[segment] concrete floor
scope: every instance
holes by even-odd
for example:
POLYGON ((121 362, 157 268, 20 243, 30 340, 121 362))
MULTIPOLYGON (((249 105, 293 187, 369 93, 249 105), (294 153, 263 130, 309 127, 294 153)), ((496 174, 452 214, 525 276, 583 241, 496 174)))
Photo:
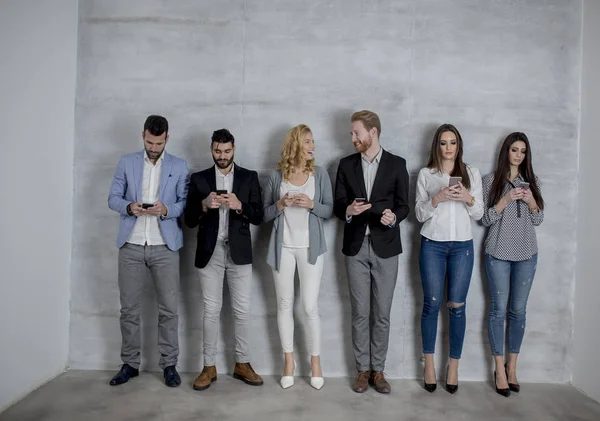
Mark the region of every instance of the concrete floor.
POLYGON ((349 390, 350 378, 327 379, 324 388, 318 391, 311 388, 307 378, 297 378, 295 387, 285 390, 280 388, 275 377, 266 377, 264 387, 250 387, 228 375, 220 375, 218 381, 205 391, 197 392, 190 387, 196 374, 182 374, 182 386, 173 390, 162 384, 161 373, 143 373, 125 385, 110 387, 107 383, 113 373, 101 371, 70 371, 58 377, 1 414, 0 421, 92 421, 215 420, 312 420, 343 421, 372 419, 425 421, 430 420, 470 420, 477 421, 522 420, 533 421, 600 420, 600 405, 568 385, 523 384, 521 393, 506 399, 496 394, 490 384, 479 382, 462 382, 457 394, 451 395, 439 387, 432 395, 423 390, 419 380, 390 380, 393 389, 391 395, 381 395, 372 390, 360 395, 349 390))

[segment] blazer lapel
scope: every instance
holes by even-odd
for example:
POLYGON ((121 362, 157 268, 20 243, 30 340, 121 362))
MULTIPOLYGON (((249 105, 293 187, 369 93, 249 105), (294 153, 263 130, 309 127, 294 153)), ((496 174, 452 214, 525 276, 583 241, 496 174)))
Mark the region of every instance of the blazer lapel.
POLYGON ((361 163, 361 153, 357 154, 357 159, 354 163, 354 170, 356 175, 359 188, 361 192, 362 197, 366 199, 367 199, 366 188, 365 184, 364 175, 361 163))
POLYGON ((161 201, 162 195, 167 183, 168 183, 171 176, 172 160, 170 155, 164 152, 164 159, 162 165, 161 171, 161 175, 159 187, 159 194, 158 196, 161 201))
POLYGON ((388 163, 389 155, 384 149, 379 164, 373 185, 371 193, 371 198, 376 197, 378 192, 380 186, 381 188, 382 181, 388 172, 388 163))
POLYGON ((217 190, 216 183, 216 176, 215 171, 217 171, 216 167, 214 165, 209 172, 208 170, 207 178, 207 182, 209 186, 210 190, 210 192, 214 192, 217 190))
POLYGON ((144 161, 144 151, 136 154, 133 165, 133 171, 135 187, 135 201, 142 201, 142 189, 144 161))
POLYGON ((239 196, 239 192, 240 186, 243 180, 241 179, 241 175, 238 167, 237 167, 234 162, 233 174, 233 178, 232 193, 233 193, 237 196, 239 196))

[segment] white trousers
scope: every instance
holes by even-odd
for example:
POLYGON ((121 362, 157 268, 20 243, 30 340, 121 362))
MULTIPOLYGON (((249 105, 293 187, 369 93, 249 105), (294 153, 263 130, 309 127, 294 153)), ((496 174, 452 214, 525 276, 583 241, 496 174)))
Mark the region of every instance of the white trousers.
POLYGON ((318 299, 323 267, 323 256, 319 256, 314 266, 308 262, 308 248, 292 248, 282 247, 280 267, 279 271, 273 270, 273 274, 277 298, 277 320, 282 348, 284 353, 294 352, 294 320, 293 316, 294 298, 294 278, 296 267, 298 268, 300 291, 306 322, 309 345, 310 356, 320 356, 320 320, 318 308, 318 299))

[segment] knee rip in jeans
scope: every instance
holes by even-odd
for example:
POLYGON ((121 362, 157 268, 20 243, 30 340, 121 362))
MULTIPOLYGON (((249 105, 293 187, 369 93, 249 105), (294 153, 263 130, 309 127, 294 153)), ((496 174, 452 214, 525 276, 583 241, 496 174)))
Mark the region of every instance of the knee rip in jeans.
POLYGON ((447 308, 449 308, 451 312, 455 313, 457 315, 461 315, 462 313, 462 308, 464 307, 465 303, 457 303, 449 301, 447 304, 447 308))

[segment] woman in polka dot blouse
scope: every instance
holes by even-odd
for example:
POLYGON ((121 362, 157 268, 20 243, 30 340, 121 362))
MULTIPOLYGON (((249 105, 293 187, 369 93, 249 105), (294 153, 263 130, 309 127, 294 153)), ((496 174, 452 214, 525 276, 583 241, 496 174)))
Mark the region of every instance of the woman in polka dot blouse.
POLYGON ((534 174, 532 163, 532 155, 529 140, 524 133, 515 132, 507 136, 500 151, 495 172, 483 178, 483 199, 486 207, 482 220, 484 226, 489 227, 485 243, 485 264, 490 296, 490 308, 488 324, 489 340, 496 367, 495 375, 496 391, 503 396, 509 397, 511 391, 519 393, 520 387, 517 381, 516 366, 525 329, 526 315, 526 305, 536 269, 538 252, 535 226, 542 224, 544 203, 541 194, 539 179, 534 174), (504 359, 505 329, 507 310, 508 314, 507 330, 508 342, 508 358, 504 359))

